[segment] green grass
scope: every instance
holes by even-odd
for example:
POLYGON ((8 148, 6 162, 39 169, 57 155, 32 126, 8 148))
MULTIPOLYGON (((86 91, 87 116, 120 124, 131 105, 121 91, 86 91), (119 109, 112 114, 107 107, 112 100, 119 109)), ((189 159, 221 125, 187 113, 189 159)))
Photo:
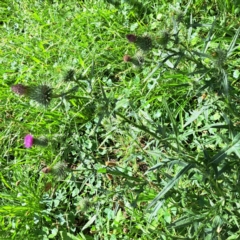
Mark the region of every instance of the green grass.
POLYGON ((138 0, 40 1, 13 1, 5 0, 0 3, 0 94, 0 140, 1 144, 0 177, 0 239, 112 239, 160 239, 164 240, 173 239, 240 239, 239 171, 240 148, 239 117, 240 25, 239 16, 240 12, 239 1, 192 1, 176 0, 168 1, 138 0), (46 85, 52 89, 48 104, 42 105, 39 96, 39 85, 46 85), (29 88, 26 95, 20 96, 12 91, 11 86, 21 84, 29 88), (24 148, 24 137, 30 133, 36 138, 32 148, 24 148), (128 42, 127 34, 134 34, 138 37, 135 43, 128 42), (47 146, 39 146, 36 139, 48 142, 47 146))

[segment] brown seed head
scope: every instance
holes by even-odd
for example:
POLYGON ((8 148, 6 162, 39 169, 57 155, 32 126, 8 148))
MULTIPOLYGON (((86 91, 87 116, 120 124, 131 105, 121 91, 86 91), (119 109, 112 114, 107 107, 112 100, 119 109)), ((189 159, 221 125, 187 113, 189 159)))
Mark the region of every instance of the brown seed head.
POLYGON ((127 34, 126 37, 127 38, 129 42, 135 42, 137 40, 137 36, 133 34, 127 34))
POLYGON ((11 86, 11 90, 17 94, 20 95, 27 95, 28 93, 29 87, 25 86, 22 84, 18 84, 11 86))
POLYGON ((52 169, 49 167, 44 167, 42 170, 43 173, 47 173, 51 172, 52 169))
POLYGON ((123 60, 125 62, 130 62, 131 61, 131 57, 128 55, 124 55, 123 60))

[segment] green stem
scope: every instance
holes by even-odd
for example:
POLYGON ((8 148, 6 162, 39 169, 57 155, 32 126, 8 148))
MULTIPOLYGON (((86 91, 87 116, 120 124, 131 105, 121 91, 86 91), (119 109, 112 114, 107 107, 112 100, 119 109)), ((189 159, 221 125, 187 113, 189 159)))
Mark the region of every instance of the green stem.
POLYGON ((73 88, 68 91, 64 93, 58 94, 53 95, 52 98, 64 97, 65 96, 69 94, 69 93, 76 92, 78 90, 78 86, 74 86, 73 88))

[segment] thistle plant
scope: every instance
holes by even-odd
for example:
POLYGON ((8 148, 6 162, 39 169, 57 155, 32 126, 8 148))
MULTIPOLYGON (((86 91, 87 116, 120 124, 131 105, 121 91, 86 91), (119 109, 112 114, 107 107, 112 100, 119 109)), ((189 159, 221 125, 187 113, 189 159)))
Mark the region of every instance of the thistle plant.
POLYGON ((141 66, 141 65, 137 58, 132 57, 128 55, 124 55, 123 60, 124 62, 128 62, 132 63, 133 67, 137 68, 141 66))
POLYGON ((18 84, 11 86, 11 90, 17 94, 20 95, 28 97, 45 106, 49 105, 50 102, 53 96, 52 93, 52 88, 46 85, 30 86, 26 86, 22 84, 18 84))
POLYGON ((30 96, 29 97, 39 103, 45 106, 48 106, 53 96, 52 93, 52 88, 46 85, 38 85, 40 86, 32 87, 32 88, 30 92, 30 96))
POLYGON ((17 94, 19 95, 28 97, 33 100, 46 107, 48 106, 53 98, 58 98, 66 96, 71 93, 76 91, 78 88, 78 86, 73 87, 73 88, 66 92, 64 92, 60 94, 54 94, 53 92, 53 88, 47 85, 27 86, 26 86, 22 84, 18 84, 11 86, 11 90, 17 94))
POLYGON ((24 96, 28 96, 30 88, 27 86, 22 85, 24 84, 17 84, 12 86, 11 85, 11 90, 17 94, 20 95, 24 96))
POLYGON ((58 180, 60 180, 66 177, 67 171, 67 164, 64 162, 59 162, 57 163, 53 166, 48 166, 43 168, 42 171, 43 173, 48 174, 46 173, 50 173, 55 176, 56 176, 58 180))
POLYGON ((63 77, 63 81, 68 82, 76 80, 75 79, 75 70, 73 69, 69 69, 65 74, 63 77))
POLYGON ((149 51, 152 47, 152 41, 150 37, 148 36, 137 36, 133 34, 127 34, 126 36, 127 40, 131 43, 134 43, 137 47, 143 51, 149 51))
POLYGON ((158 43, 164 47, 166 47, 170 40, 170 35, 167 31, 163 31, 160 33, 160 37, 158 39, 158 43))
POLYGON ((212 52, 212 56, 215 67, 219 69, 223 68, 224 64, 225 65, 227 58, 227 51, 226 51, 222 49, 219 48, 217 49, 216 50, 212 52))
POLYGON ((144 62, 144 59, 143 54, 139 51, 134 55, 136 56, 132 57, 128 55, 124 55, 123 60, 124 62, 128 62, 132 63, 133 67, 138 68, 142 66, 144 62))
POLYGON ((90 204, 90 202, 88 198, 82 198, 79 202, 76 207, 77 212, 84 212, 89 208, 90 204))
POLYGON ((34 138, 31 134, 27 134, 24 139, 24 146, 27 148, 31 148, 33 145, 46 146, 48 145, 48 140, 46 138, 42 137, 38 138, 34 138))

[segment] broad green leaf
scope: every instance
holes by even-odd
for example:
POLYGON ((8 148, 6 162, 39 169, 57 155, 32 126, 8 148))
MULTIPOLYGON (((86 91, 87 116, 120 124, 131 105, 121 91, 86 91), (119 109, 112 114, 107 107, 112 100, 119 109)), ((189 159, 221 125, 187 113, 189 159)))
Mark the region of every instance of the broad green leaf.
POLYGON ((100 168, 96 171, 99 173, 106 173, 107 171, 108 170, 104 167, 105 168, 100 168))

